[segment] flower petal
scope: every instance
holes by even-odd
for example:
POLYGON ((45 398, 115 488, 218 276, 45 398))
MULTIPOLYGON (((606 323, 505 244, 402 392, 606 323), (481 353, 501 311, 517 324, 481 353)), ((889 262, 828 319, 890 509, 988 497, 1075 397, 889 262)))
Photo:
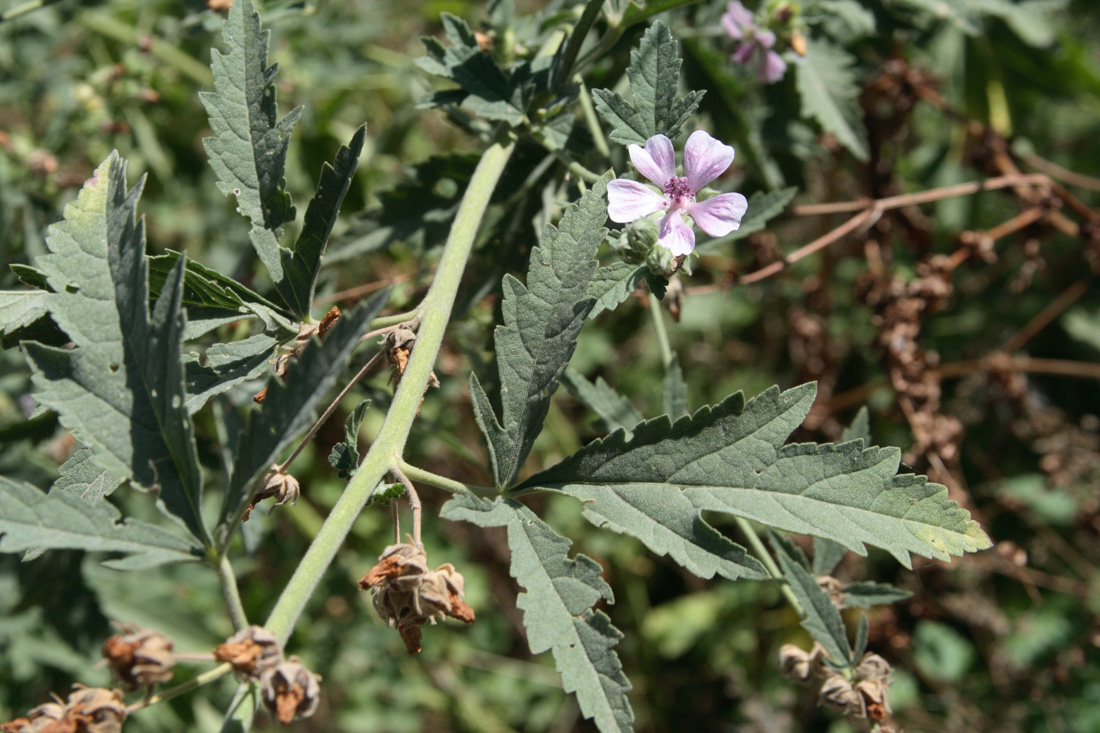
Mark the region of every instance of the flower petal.
POLYGON ((682 218, 678 212, 673 212, 662 219, 660 223, 658 245, 663 246, 670 250, 674 256, 685 255, 693 251, 695 244, 695 236, 693 230, 683 222, 682 218))
POLYGON ((758 72, 758 79, 768 83, 774 83, 780 81, 783 77, 787 69, 787 64, 781 56, 773 50, 768 50, 761 62, 758 72))
POLYGON ((684 208, 702 230, 712 237, 719 237, 724 236, 739 228, 742 219, 747 209, 748 204, 746 198, 738 193, 725 193, 713 197, 705 201, 692 204, 684 208))
POLYGON ((776 36, 774 32, 770 31, 760 30, 755 33, 754 37, 758 44, 769 49, 773 47, 776 41, 776 36))
POLYGON ((617 223, 626 223, 631 222, 665 208, 666 204, 664 197, 639 182, 622 179, 617 179, 608 183, 607 189, 608 201, 608 215, 611 220, 617 223))
POLYGON ((727 169, 734 159, 734 148, 720 142, 704 131, 698 130, 689 137, 685 147, 684 158, 684 174, 691 192, 695 194, 727 169))
POLYGON ((637 145, 633 144, 628 147, 631 160, 639 172, 655 184, 663 189, 671 178, 675 176, 675 153, 673 145, 669 138, 662 134, 658 134, 648 139, 644 149, 637 145))
POLYGON ((751 59, 752 53, 757 47, 755 43, 751 41, 740 44, 731 56, 731 60, 735 63, 742 64, 748 63, 751 59))
POLYGON ((732 37, 739 40, 743 37, 744 31, 754 27, 754 18, 753 13, 744 7, 741 2, 734 1, 727 4, 727 12, 721 17, 721 23, 732 37))

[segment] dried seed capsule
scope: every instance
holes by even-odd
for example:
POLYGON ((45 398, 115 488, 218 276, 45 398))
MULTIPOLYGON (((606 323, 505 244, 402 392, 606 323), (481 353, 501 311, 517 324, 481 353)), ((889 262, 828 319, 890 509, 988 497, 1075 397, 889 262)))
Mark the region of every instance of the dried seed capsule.
POLYGON ((237 677, 242 680, 259 681, 262 673, 278 664, 282 659, 282 652, 275 636, 264 628, 256 626, 251 626, 231 636, 223 643, 214 649, 214 658, 221 662, 227 662, 231 664, 237 677))
POLYGON ((786 676, 804 682, 809 679, 811 668, 810 654, 793 644, 786 644, 781 647, 779 654, 780 671, 786 676))
POLYGON ((318 705, 320 692, 319 677, 308 670, 297 657, 292 657, 266 670, 260 680, 263 700, 266 707, 284 726, 297 718, 307 718, 313 715, 318 705))
POLYGON ((172 676, 172 668, 175 662, 172 652, 173 646, 172 642, 159 633, 149 630, 124 629, 130 633, 113 636, 104 643, 102 653, 117 680, 131 691, 144 687, 151 687, 170 680, 172 676))
POLYGON ((64 720, 75 724, 73 730, 82 733, 120 733, 122 724, 127 716, 127 708, 120 691, 85 687, 77 684, 68 698, 64 720))

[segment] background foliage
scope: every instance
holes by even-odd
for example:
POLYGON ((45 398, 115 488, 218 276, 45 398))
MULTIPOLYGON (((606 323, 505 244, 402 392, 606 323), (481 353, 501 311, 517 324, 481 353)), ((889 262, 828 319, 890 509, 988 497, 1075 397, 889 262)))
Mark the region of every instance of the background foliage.
MULTIPOLYGON (((1053 173, 1073 194, 1037 202, 1010 188, 882 212, 870 227, 784 269, 773 264, 852 215, 783 216, 730 241, 702 245, 671 338, 686 384, 686 412, 742 389, 748 395, 817 379, 817 400, 796 441, 837 441, 865 402, 875 443, 903 447, 906 463, 948 487, 995 541, 995 549, 947 564, 915 557, 912 573, 881 551, 843 556, 836 577, 891 582, 913 594, 898 604, 871 608, 867 643, 895 666, 891 703, 907 730, 1094 730, 1100 726, 1100 503, 1098 238, 1100 154, 1100 13, 1093 2, 836 2, 806 3, 807 57, 778 84, 764 86, 729 61, 730 41, 714 33, 723 4, 650 2, 651 9, 685 5, 660 16, 682 45, 686 88, 706 91, 696 124, 737 147, 737 161, 724 189, 764 193, 749 209, 783 209, 786 187, 797 187, 796 205, 891 196, 1023 170, 1053 173), (1038 206, 1044 216, 1000 233, 997 227, 1038 206)), ((221 48, 221 17, 199 2, 101 2, 63 2, 0 24, 0 290, 21 287, 8 265, 31 263, 44 252, 44 231, 112 149, 129 161, 129 179, 149 173, 141 205, 154 251, 178 251, 263 293, 274 289, 249 244, 249 226, 226 199, 200 141, 212 133, 199 93, 215 91, 208 65, 211 47, 221 48)), ((285 189, 308 203, 322 169, 367 121, 358 167, 320 273, 319 301, 349 307, 392 282, 391 306, 414 305, 430 281, 435 255, 482 146, 468 117, 416 108, 417 99, 440 90, 411 61, 424 55, 419 35, 443 36, 440 11, 455 13, 494 37, 505 55, 504 30, 532 37, 570 4, 519 3, 512 20, 477 3, 264 2, 281 112, 303 107, 286 153, 285 189)), ((532 659, 524 637, 504 532, 454 521, 427 524, 426 549, 462 568, 477 624, 432 627, 421 656, 410 659, 354 584, 387 542, 388 511, 367 509, 324 579, 289 644, 325 681, 322 708, 301 730, 379 731, 561 731, 587 728, 547 654, 532 659)), ((600 607, 626 635, 616 649, 634 688, 632 699, 638 730, 845 730, 846 726, 778 674, 777 649, 788 640, 808 648, 808 636, 773 584, 700 579, 629 537, 591 530, 571 498, 538 496, 528 504, 599 563, 618 603, 600 607)), ((231 632, 215 577, 196 564, 174 564, 156 572, 120 573, 77 551, 51 551, 31 563, 0 554, 0 718, 7 719, 78 680, 106 685, 108 672, 93 667, 111 619, 169 631, 180 651, 207 651, 231 632)), ((524 273, 536 232, 562 212, 537 200, 511 201, 503 184, 488 215, 500 237, 478 243, 437 368, 442 386, 427 400, 406 454, 410 462, 479 485, 495 483, 466 385, 471 365, 489 387, 493 324, 501 323, 501 276, 524 273)), ((641 416, 666 413, 664 364, 641 297, 587 323, 564 380, 520 477, 550 467, 617 423, 636 423, 621 405, 596 419, 580 381, 612 383, 641 416)), ((249 617, 263 618, 344 485, 326 460, 357 400, 350 399, 293 467, 307 492, 296 507, 250 521, 238 572, 249 617)), ((53 414, 34 414, 29 374, 18 350, 0 352, 0 474, 45 488, 53 483, 74 445, 53 414)), ((226 681, 135 715, 126 730, 217 729, 234 685, 226 681)), ((646 23, 631 26, 590 73, 590 85, 617 90, 646 23)), ((389 397, 383 374, 370 381, 363 434, 374 434, 389 397)), ((196 422, 202 465, 216 467, 217 420, 204 413, 196 422)), ((109 498, 130 516, 157 517, 149 497, 121 491, 109 498)), ((483 115, 508 120, 525 101, 506 98, 483 115)), ((557 174, 534 178, 553 202, 566 186, 557 174)), ((546 152, 531 145, 517 151, 516 171, 546 152)), ((172 279, 166 259, 149 274, 158 289, 172 279)), ((245 399, 261 385, 252 375, 235 388, 245 399)), ((424 491, 431 516, 448 497, 424 491)), ((625 150, 612 145, 616 171, 626 171, 625 150)), ((736 525, 716 513, 715 526, 736 536, 736 525)))

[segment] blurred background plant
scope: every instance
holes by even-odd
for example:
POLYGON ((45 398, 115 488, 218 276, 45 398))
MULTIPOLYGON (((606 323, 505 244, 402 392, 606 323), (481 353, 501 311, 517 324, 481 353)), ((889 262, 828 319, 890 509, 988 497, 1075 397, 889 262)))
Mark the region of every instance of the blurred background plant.
MULTIPOLYGON (((682 43, 687 88, 706 91, 698 123, 738 150, 725 190, 777 192, 797 186, 795 203, 764 229, 701 246, 692 276, 679 276, 671 341, 682 365, 690 410, 731 393, 818 380, 818 402, 796 440, 836 441, 864 403, 877 444, 903 447, 908 465, 946 486, 995 540, 995 549, 947 564, 916 558, 912 573, 875 549, 867 559, 847 554, 833 575, 845 582, 869 578, 903 587, 912 597, 870 610, 870 646, 895 669, 890 699, 897 722, 908 731, 1100 731, 1100 288, 1100 7, 1089 0, 833 1, 749 3, 761 28, 771 27, 788 73, 770 85, 730 58, 737 46, 720 24, 726 3, 650 0, 646 9, 611 1, 610 12, 657 13, 682 43), (998 190, 959 189, 930 200, 896 197, 982 179, 1005 179, 998 190)), ((44 253, 44 231, 112 148, 130 161, 130 175, 150 174, 142 204, 153 249, 174 249, 258 289, 268 287, 246 242, 247 225, 217 189, 200 140, 211 133, 197 92, 210 89, 209 48, 219 46, 222 15, 201 2, 67 1, 25 13, 5 2, 0 44, 0 290, 19 288, 14 266, 44 253)), ((307 201, 320 168, 365 120, 367 144, 323 268, 319 301, 346 306, 394 282, 393 305, 413 304, 431 280, 431 263, 482 146, 461 117, 415 107, 434 84, 414 67, 422 35, 439 35, 441 10, 466 18, 497 56, 575 10, 570 2, 495 4, 488 24, 484 4, 452 0, 418 3, 271 0, 262 4, 283 108, 306 107, 289 146, 287 188, 307 201)), ((378 619, 355 582, 388 543, 389 512, 365 510, 294 633, 292 648, 325 682, 320 709, 301 731, 588 731, 547 656, 532 659, 524 640, 503 531, 439 521, 426 525, 426 551, 460 565, 478 624, 435 626, 418 658, 378 619)), ((638 730, 852 730, 781 676, 777 660, 782 643, 811 644, 772 584, 702 580, 619 534, 587 531, 574 501, 552 497, 533 501, 547 520, 603 565, 619 602, 604 609, 626 636, 618 650, 632 683, 638 730)), ((76 680, 107 685, 108 670, 94 666, 111 620, 169 632, 178 652, 208 651, 232 632, 214 576, 183 564, 141 574, 118 573, 79 552, 52 551, 30 564, 0 554, 0 719, 11 718, 76 680)), ((474 484, 489 484, 485 445, 473 429, 465 373, 486 361, 501 273, 519 271, 544 214, 539 208, 513 234, 518 246, 480 241, 436 370, 443 386, 427 400, 406 456, 418 465, 474 484)), ((249 616, 264 617, 344 486, 325 461, 354 402, 348 402, 295 464, 295 475, 311 488, 295 508, 249 522, 250 556, 237 567, 249 616)), ((664 371, 643 295, 586 327, 570 368, 615 385, 644 416, 661 414, 664 371)), ((28 372, 17 349, 0 352, 0 473, 47 488, 74 447, 53 414, 33 415, 28 372)), ((207 694, 183 696, 133 716, 128 731, 217 730, 234 686, 224 679, 207 694)), ((547 467, 603 432, 583 403, 562 391, 526 468, 547 467)), ((645 22, 626 30, 587 74, 590 86, 616 88, 645 22)), ((154 515, 149 497, 114 495, 130 516, 154 515)), ((365 387, 380 408, 389 400, 380 374, 365 387)), ((367 413, 365 434, 376 431, 383 409, 367 413)), ((446 497, 423 491, 430 516, 446 497)), ((624 148, 611 145, 617 171, 626 171, 624 148)), ((209 447, 215 424, 197 424, 209 447)))

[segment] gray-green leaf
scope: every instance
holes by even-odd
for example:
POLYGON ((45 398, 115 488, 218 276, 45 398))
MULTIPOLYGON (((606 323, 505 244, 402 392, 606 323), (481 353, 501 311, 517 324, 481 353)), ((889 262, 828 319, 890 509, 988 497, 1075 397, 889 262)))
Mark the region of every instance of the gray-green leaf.
POLYGON ((852 56, 842 49, 822 40, 808 40, 804 62, 797 66, 797 87, 801 96, 803 115, 817 119, 824 131, 831 134, 860 161, 868 161, 869 153, 858 101, 860 88, 851 69, 855 62, 852 56))
POLYGON ((704 95, 703 91, 693 91, 683 95, 679 94, 679 71, 682 63, 678 44, 667 27, 658 20, 647 30, 637 50, 631 52, 631 63, 627 70, 630 86, 631 102, 612 91, 603 88, 592 92, 597 111, 612 128, 609 136, 615 143, 643 145, 652 136, 662 134, 672 139, 677 137, 698 106, 704 95))
MULTIPOLYGON (((335 444, 328 458, 330 464, 337 469, 339 477, 349 480, 358 467, 360 458, 358 450, 358 435, 363 421, 367 412, 371 405, 371 400, 367 399, 360 402, 349 415, 345 422, 345 440, 335 444)), ((404 492, 404 485, 400 487, 404 492)))
POLYGON ((37 259, 54 291, 47 296, 47 306, 54 319, 77 346, 70 351, 27 342, 25 347, 34 371, 37 401, 57 411, 61 421, 82 442, 89 446, 102 467, 147 487, 157 487, 164 510, 180 518, 197 538, 207 538, 200 511, 202 479, 190 418, 186 410, 181 348, 185 322, 181 307, 184 265, 181 259, 169 274, 164 291, 150 314, 144 223, 135 215, 142 184, 127 191, 124 162, 113 152, 85 185, 75 202, 66 207, 64 220, 49 228, 46 242, 51 253, 37 259))
POLYGON ((566 490, 585 499, 605 486, 618 492, 685 493, 698 509, 736 514, 782 530, 829 538, 863 555, 866 543, 884 548, 910 568, 909 552, 940 559, 990 547, 990 540, 967 512, 946 499, 947 489, 916 475, 897 475, 901 452, 891 448, 861 448, 860 443, 782 445, 808 413, 817 391, 810 383, 782 393, 775 387, 746 403, 740 393, 674 423, 664 416, 637 425, 629 443, 620 431, 593 442, 555 466, 529 478, 512 490, 512 494, 538 489, 566 490))
POLYGON ((587 294, 590 282, 597 268, 595 253, 607 234, 602 226, 606 220, 605 190, 611 174, 606 174, 579 201, 569 207, 557 227, 546 225, 540 245, 532 250, 526 285, 510 275, 504 278, 503 324, 494 332, 501 387, 502 418, 499 422, 479 381, 472 373, 470 385, 478 424, 487 436, 497 487, 507 486, 518 472, 542 426, 551 398, 576 346, 576 339, 594 302, 587 294))
POLYGON ((598 268, 589 285, 588 296, 597 300, 587 318, 592 319, 605 310, 612 310, 628 299, 645 277, 649 269, 644 265, 634 265, 621 261, 617 261, 598 268))
POLYGON ((66 549, 125 553, 127 557, 105 563, 110 566, 122 569, 146 568, 170 562, 196 561, 202 558, 202 549, 198 544, 156 526, 133 520, 122 520, 118 511, 110 503, 103 501, 93 504, 67 491, 54 491, 46 494, 27 484, 0 477, 0 552, 13 553, 35 548, 66 549))
POLYGON ((816 641, 820 642, 831 660, 838 664, 852 664, 852 651, 843 619, 830 597, 818 584, 815 578, 807 571, 803 565, 785 551, 781 543, 773 543, 777 550, 776 555, 785 579, 802 607, 803 614, 802 625, 816 641))
POLYGON ((457 495, 444 506, 441 515, 446 519, 467 521, 482 527, 507 526, 512 575, 525 590, 517 599, 517 605, 524 613, 524 622, 532 654, 552 651, 566 691, 575 693, 582 712, 586 718, 593 718, 601 731, 632 731, 634 716, 626 694, 632 687, 613 648, 623 636, 604 614, 591 608, 602 599, 613 603, 612 589, 600 577, 601 566, 583 554, 568 558, 570 541, 556 533, 528 508, 513 500, 499 498, 492 501, 466 494, 457 495))
POLYGON ((688 414, 687 399, 687 386, 684 379, 678 356, 674 354, 666 366, 663 387, 663 406, 666 414, 674 421, 688 414))
POLYGON ((911 592, 891 585, 872 581, 862 581, 845 585, 842 590, 844 605, 848 607, 868 608, 875 605, 883 605, 896 603, 907 599, 912 596, 911 592))
POLYGON ((0 291, 0 333, 6 335, 18 329, 29 325, 46 314, 47 310, 45 302, 46 292, 39 290, 21 290, 19 291, 0 291))
POLYGON ((567 369, 563 375, 562 382, 565 387, 599 417, 599 429, 610 432, 620 428, 626 431, 627 440, 632 436, 631 429, 644 419, 627 399, 616 392, 602 377, 598 377, 595 383, 590 382, 582 375, 571 369, 567 369))
POLYGON ((278 342, 273 338, 260 333, 249 338, 236 342, 211 345, 205 352, 204 363, 189 361, 186 366, 188 396, 187 401, 188 413, 193 414, 202 408, 209 399, 246 380, 258 378, 267 368, 278 342))

